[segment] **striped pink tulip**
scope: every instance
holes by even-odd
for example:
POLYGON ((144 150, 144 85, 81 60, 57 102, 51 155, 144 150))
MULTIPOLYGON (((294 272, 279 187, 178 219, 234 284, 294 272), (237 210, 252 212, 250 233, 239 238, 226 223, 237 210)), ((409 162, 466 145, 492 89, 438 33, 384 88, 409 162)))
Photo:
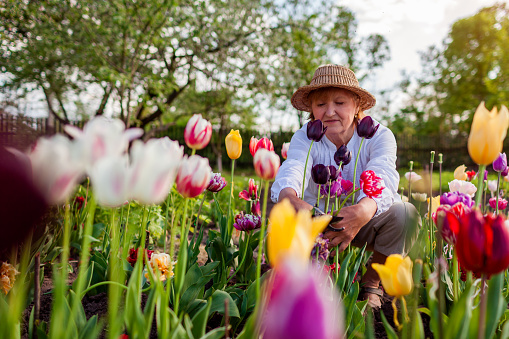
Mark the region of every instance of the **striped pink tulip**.
POLYGON ((184 131, 184 138, 187 145, 189 147, 192 149, 198 150, 202 149, 206 147, 210 141, 212 133, 212 126, 210 122, 202 118, 201 114, 194 114, 189 120, 184 131))
POLYGON ((193 155, 189 157, 186 156, 182 161, 179 168, 176 180, 176 188, 181 195, 187 198, 192 198, 201 194, 209 186, 212 171, 209 165, 208 159, 202 157, 197 155, 193 155))

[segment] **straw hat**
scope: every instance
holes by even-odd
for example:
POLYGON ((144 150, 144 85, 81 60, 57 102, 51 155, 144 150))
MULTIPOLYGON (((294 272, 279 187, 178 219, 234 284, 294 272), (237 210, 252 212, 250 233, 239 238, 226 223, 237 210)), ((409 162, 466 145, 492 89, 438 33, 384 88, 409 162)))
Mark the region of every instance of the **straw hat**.
POLYGON ((309 101, 308 96, 311 91, 321 88, 328 87, 333 87, 345 89, 355 93, 360 97, 360 107, 363 111, 372 107, 376 104, 376 100, 374 96, 366 90, 360 87, 354 72, 346 67, 338 65, 325 65, 319 67, 315 72, 310 84, 299 88, 293 95, 291 99, 292 105, 297 109, 303 111, 311 112, 311 104, 309 101))

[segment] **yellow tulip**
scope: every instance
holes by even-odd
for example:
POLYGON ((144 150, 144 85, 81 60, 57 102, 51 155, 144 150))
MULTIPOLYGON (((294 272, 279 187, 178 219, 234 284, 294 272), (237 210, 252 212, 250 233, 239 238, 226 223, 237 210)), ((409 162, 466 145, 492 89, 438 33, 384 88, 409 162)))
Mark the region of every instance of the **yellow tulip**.
POLYGON ((463 181, 467 180, 468 176, 465 171, 466 170, 466 166, 464 165, 459 165, 454 171, 454 178, 458 180, 463 180, 463 181))
POLYGON ((503 145, 503 141, 506 135, 509 124, 509 113, 506 107, 502 105, 501 111, 497 114, 497 109, 495 106, 491 112, 486 109, 484 102, 481 102, 474 115, 468 140, 468 150, 471 157, 474 162, 481 165, 489 165, 497 158, 502 151, 503 145))
POLYGON ((227 153, 230 159, 238 159, 240 156, 242 152, 242 139, 240 135, 239 130, 234 130, 232 129, 225 139, 225 142, 227 153))
POLYGON ((413 286, 412 271, 412 266, 413 264, 409 257, 404 258, 398 254, 395 254, 388 256, 384 265, 374 263, 372 265, 373 269, 377 272, 380 277, 383 286, 386 293, 397 298, 409 294, 412 290, 413 286))
MULTIPOLYGON (((432 214, 436 212, 438 207, 439 205, 440 207, 440 196, 438 196, 431 198, 433 199, 432 201, 431 212, 432 214)), ((427 200, 428 208, 430 203, 430 198, 428 196, 427 200)))
POLYGON ((291 258, 295 261, 306 265, 310 259, 310 254, 318 234, 323 231, 333 216, 327 215, 312 218, 310 211, 301 210, 297 213, 288 199, 283 200, 272 208, 269 219, 267 242, 267 248, 270 262, 272 266, 276 268, 281 266, 282 262, 287 258, 291 258))

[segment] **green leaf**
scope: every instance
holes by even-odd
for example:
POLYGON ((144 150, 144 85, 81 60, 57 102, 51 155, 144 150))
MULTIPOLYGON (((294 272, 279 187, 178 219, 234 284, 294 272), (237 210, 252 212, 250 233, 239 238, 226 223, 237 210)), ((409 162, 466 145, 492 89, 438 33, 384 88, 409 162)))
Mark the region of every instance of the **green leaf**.
POLYGON ((193 326, 192 333, 195 338, 200 338, 204 336, 206 329, 208 318, 212 304, 209 299, 209 302, 199 311, 196 313, 192 319, 193 326))
POLYGON ((411 323, 411 333, 410 338, 425 338, 424 329, 421 316, 419 312, 416 310, 412 318, 411 323))
POLYGON ((217 312, 224 315, 225 313, 225 300, 228 300, 228 315, 231 317, 240 317, 238 309, 235 303, 229 294, 221 290, 217 290, 213 293, 212 297, 210 313, 217 312))
POLYGON ((384 311, 380 311, 381 318, 387 335, 388 339, 398 339, 397 333, 396 332, 388 322, 383 312, 384 311))
POLYGON ((507 308, 507 300, 503 297, 502 292, 504 285, 504 276, 505 272, 502 272, 491 277, 488 284, 487 297, 486 322, 485 335, 488 339, 493 337, 505 308, 507 308))
POLYGON ((337 283, 338 290, 342 292, 346 292, 344 289, 345 284, 348 276, 348 270, 349 262, 353 254, 353 251, 349 253, 348 254, 345 259, 341 262, 341 266, 337 283))
POLYGON ((463 291, 460 298, 454 305, 450 314, 449 319, 445 328, 445 334, 444 334, 446 338, 466 338, 468 331, 468 324, 470 323, 472 315, 472 293, 473 289, 471 285, 463 291))
POLYGON ((98 316, 94 314, 87 322, 84 328, 80 331, 80 335, 79 338, 82 339, 90 339, 97 338, 102 330, 102 326, 101 326, 97 324, 98 316))

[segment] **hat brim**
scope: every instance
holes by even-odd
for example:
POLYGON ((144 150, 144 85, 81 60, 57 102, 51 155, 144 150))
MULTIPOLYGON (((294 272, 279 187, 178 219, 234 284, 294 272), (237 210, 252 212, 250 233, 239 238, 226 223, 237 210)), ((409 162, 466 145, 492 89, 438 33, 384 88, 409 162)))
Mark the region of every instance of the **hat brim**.
POLYGON ((291 103, 296 109, 301 111, 312 112, 311 105, 308 98, 309 93, 314 90, 327 87, 338 88, 348 90, 358 95, 360 99, 360 107, 363 111, 367 110, 371 108, 376 105, 376 100, 374 96, 366 90, 362 89, 364 88, 338 84, 322 84, 320 85, 307 85, 299 88, 293 95, 291 99, 291 103))

